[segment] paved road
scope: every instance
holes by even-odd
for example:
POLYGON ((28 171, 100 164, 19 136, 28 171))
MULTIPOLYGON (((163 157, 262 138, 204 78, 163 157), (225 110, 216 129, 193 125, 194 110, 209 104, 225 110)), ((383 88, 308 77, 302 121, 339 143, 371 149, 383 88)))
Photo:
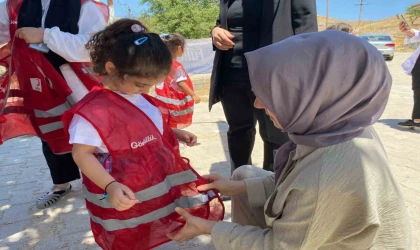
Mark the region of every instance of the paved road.
MULTIPOLYGON (((80 180, 74 183, 74 191, 53 208, 38 210, 33 206, 38 196, 48 190, 52 184, 50 179, 49 172, 40 150, 41 144, 37 138, 22 138, 10 141, 0 147, 0 250, 21 249, 37 249, 41 250, 56 249, 98 249, 93 240, 88 221, 88 217, 81 191, 80 180)), ((394 83, 389 104, 381 120, 375 126, 385 145, 393 171, 399 182, 404 193, 412 224, 414 249, 420 249, 420 156, 419 152, 420 133, 401 131, 395 126, 397 122, 410 116, 413 101, 409 77, 403 74, 399 66, 409 54, 398 53, 393 62, 388 63, 394 79, 394 83)), ((183 150, 183 154, 191 159, 193 165, 201 175, 211 172, 217 172, 228 176, 230 172, 226 144, 226 132, 228 127, 225 121, 222 110, 219 105, 215 107, 212 113, 207 113, 207 102, 197 105, 194 124, 188 129, 199 136, 201 145, 197 147, 183 150)), ((211 238, 203 236, 183 244, 169 243, 159 248, 159 250, 186 249, 192 250, 207 249, 214 249, 209 243, 211 238)), ((262 144, 259 139, 255 147, 254 156, 255 164, 261 166, 262 160, 262 144)), ((230 204, 226 202, 226 219, 230 220, 230 204)))

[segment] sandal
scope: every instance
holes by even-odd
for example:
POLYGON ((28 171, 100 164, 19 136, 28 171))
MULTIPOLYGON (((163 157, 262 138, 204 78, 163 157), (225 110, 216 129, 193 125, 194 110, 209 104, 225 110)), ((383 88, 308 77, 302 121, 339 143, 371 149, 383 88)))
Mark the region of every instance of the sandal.
POLYGON ((60 189, 58 188, 54 185, 51 189, 51 191, 43 195, 37 200, 36 205, 38 209, 44 209, 49 207, 55 204, 64 196, 71 191, 72 187, 69 183, 69 186, 64 189, 60 189))

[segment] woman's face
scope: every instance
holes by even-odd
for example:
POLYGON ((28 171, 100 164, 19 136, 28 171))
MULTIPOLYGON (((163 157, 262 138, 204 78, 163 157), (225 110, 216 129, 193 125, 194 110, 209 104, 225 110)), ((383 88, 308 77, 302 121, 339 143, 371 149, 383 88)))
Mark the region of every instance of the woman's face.
POLYGON ((254 107, 258 109, 264 109, 266 113, 270 118, 273 122, 276 127, 280 129, 283 129, 283 127, 281 126, 274 113, 267 109, 267 108, 259 98, 256 98, 255 102, 254 103, 254 107))

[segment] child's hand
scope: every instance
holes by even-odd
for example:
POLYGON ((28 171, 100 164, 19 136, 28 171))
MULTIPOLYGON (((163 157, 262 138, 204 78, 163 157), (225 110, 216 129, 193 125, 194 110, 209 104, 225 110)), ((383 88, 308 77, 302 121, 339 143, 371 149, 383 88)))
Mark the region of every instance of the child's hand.
POLYGON ((124 185, 120 183, 116 182, 110 184, 107 188, 107 192, 109 196, 110 201, 113 207, 118 211, 123 211, 128 209, 139 202, 135 197, 134 193, 127 187, 124 185))
POLYGON ((179 141, 186 143, 186 145, 191 147, 196 145, 197 143, 197 136, 189 132, 178 129, 173 129, 173 131, 179 141))
POLYGON ((201 100, 200 96, 199 96, 195 94, 192 96, 192 97, 195 103, 195 104, 199 104, 201 101, 201 100))

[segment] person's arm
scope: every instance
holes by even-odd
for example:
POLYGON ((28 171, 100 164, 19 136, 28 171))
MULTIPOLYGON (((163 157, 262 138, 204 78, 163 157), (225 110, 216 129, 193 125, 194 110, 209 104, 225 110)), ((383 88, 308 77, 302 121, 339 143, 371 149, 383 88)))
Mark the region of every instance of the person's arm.
POLYGON ((109 195, 110 202, 114 208, 120 211, 128 209, 137 203, 135 196, 131 190, 123 184, 116 182, 114 178, 107 172, 94 155, 96 148, 103 144, 102 140, 96 130, 92 125, 92 124, 82 117, 76 114, 71 121, 68 131, 70 136, 69 143, 73 145, 72 154, 74 161, 83 173, 99 187, 105 190, 109 195))
POLYGON ((181 90, 188 95, 192 97, 195 103, 196 104, 200 103, 201 99, 198 95, 194 93, 194 91, 190 88, 189 87, 185 81, 182 81, 177 83, 181 90))
POLYGON ((222 50, 227 50, 233 48, 234 44, 232 40, 234 37, 231 33, 224 29, 221 24, 220 13, 219 16, 216 22, 216 24, 211 31, 211 35, 213 44, 213 50, 216 51, 217 49, 222 50))
POLYGON ((259 207, 263 208, 267 200, 275 190, 275 178, 274 174, 273 174, 264 178, 258 177, 246 179, 243 181, 245 181, 248 199, 250 206, 255 208, 259 207))
POLYGON ((217 27, 221 27, 221 25, 220 12, 218 18, 216 21, 216 26, 215 24, 214 28, 217 27))
POLYGON ((190 132, 179 129, 172 128, 172 130, 178 140, 188 144, 186 145, 191 147, 196 145, 197 143, 197 136, 196 136, 190 132))
POLYGON ((0 3, 0 46, 1 46, 9 42, 10 40, 9 25, 9 16, 7 8, 7 1, 4 1, 0 3))
POLYGON ((176 82, 179 88, 186 94, 192 97, 193 98, 195 103, 198 104, 201 100, 201 98, 197 95, 194 92, 187 84, 186 81, 188 78, 187 73, 183 67, 181 66, 179 67, 178 67, 175 73, 174 79, 176 82))
POLYGON ((186 82, 187 81, 181 81, 176 83, 178 84, 178 85, 183 92, 192 97, 195 95, 194 91, 190 88, 189 87, 186 82))
MULTIPOLYGON (((243 249, 256 250, 265 250, 280 249, 278 250, 300 249, 305 241, 311 226, 311 222, 317 206, 318 190, 311 187, 304 186, 300 187, 295 187, 285 190, 288 194, 278 193, 275 198, 273 197, 270 204, 265 212, 273 220, 272 227, 262 228, 255 226, 243 226, 235 223, 225 222, 224 221, 215 223, 211 230, 211 235, 214 243, 217 250, 239 250, 243 249), (276 219, 274 216, 278 213, 280 208, 282 208, 280 217, 276 219)), ((316 248, 304 248, 307 249, 318 249, 316 248)))
POLYGON ((83 173, 100 188, 105 189, 106 185, 115 180, 105 169, 94 155, 96 148, 92 146, 80 144, 73 144, 73 148, 72 153, 74 161, 83 173))
POLYGON ((292 24, 295 35, 311 32, 318 32, 317 16, 316 5, 316 0, 291 0, 291 6, 292 24))
POLYGON ((420 42, 420 34, 419 30, 412 29, 412 30, 414 34, 415 35, 411 37, 407 35, 406 35, 409 40, 408 39, 408 43, 416 43, 420 42))
POLYGON ((377 203, 369 201, 378 197, 375 192, 382 191, 378 188, 378 183, 366 181, 366 174, 361 168, 354 171, 348 171, 348 165, 352 163, 357 167, 358 163, 351 154, 347 159, 340 158, 342 165, 338 165, 336 157, 324 157, 326 160, 310 166, 306 171, 300 174, 301 180, 296 182, 286 189, 279 189, 275 197, 271 197, 266 207, 265 214, 270 220, 274 220, 271 227, 264 229, 253 226, 243 226, 238 224, 226 222, 217 222, 212 227, 211 233, 216 249, 221 250, 235 250, 248 249, 252 250, 291 249, 316 249, 333 244, 339 241, 350 249, 369 249, 372 245, 379 229, 380 221, 377 215, 381 210, 377 203))
POLYGON ((54 27, 50 29, 45 29, 44 34, 44 41, 51 50, 70 62, 85 62, 90 61, 89 52, 85 48, 85 46, 91 37, 96 33, 104 29, 107 24, 105 18, 93 2, 87 2, 82 5, 81 12, 78 24, 79 26, 79 34, 73 34, 60 31, 59 27, 54 27))

